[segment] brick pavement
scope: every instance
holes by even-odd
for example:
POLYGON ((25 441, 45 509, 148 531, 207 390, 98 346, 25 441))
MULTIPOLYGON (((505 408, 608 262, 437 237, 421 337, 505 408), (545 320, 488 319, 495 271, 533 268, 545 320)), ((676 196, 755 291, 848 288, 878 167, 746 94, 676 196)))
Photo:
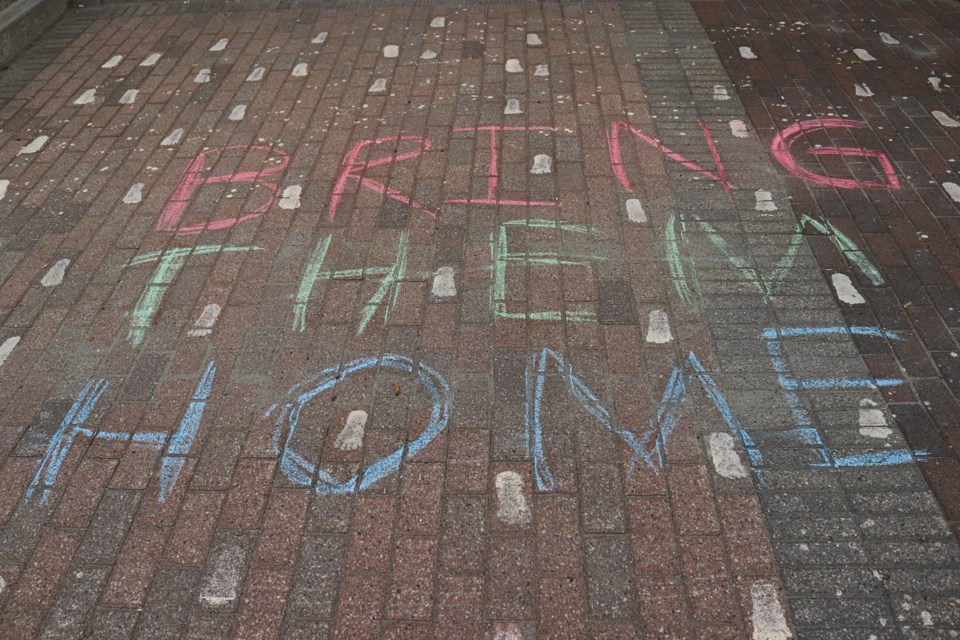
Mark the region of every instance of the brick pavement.
POLYGON ((916 465, 935 453, 902 432, 884 404, 904 387, 898 373, 875 369, 857 349, 864 342, 906 342, 898 328, 843 314, 816 262, 823 252, 802 234, 815 228, 852 256, 864 245, 787 197, 790 182, 778 173, 692 7, 685 3, 354 8, 296 2, 265 12, 253 4, 202 2, 89 8, 69 16, 59 28, 80 33, 0 110, 0 277, 0 435, 0 599, 3 632, 11 637, 505 638, 730 638, 949 637, 958 630, 957 546, 916 465))

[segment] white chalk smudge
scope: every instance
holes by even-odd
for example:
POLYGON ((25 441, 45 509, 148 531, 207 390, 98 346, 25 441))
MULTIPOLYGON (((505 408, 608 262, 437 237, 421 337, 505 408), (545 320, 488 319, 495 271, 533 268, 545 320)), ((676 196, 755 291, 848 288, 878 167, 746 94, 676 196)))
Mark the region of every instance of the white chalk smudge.
POLYGON ((734 479, 747 477, 747 471, 742 463, 736 450, 734 438, 728 432, 718 432, 709 434, 709 449, 712 463, 717 473, 722 477, 734 479))
POLYGON ((155 65, 160 59, 162 54, 160 53, 152 53, 140 63, 140 66, 147 67, 155 65))
POLYGON ((122 200, 123 203, 128 204, 136 204, 142 201, 144 183, 134 183, 128 190, 122 200))
POLYGON ((427 49, 421 54, 420 58, 425 60, 429 60, 433 59, 437 57, 437 52, 432 49, 427 49))
POLYGON ((101 68, 116 68, 123 59, 123 55, 114 55, 107 61, 103 64, 101 68))
POLYGON ((771 582, 759 581, 751 584, 751 618, 753 630, 752 636, 753 640, 785 640, 794 637, 788 626, 784 610, 780 602, 776 588, 771 582))
POLYGON ((719 84, 715 84, 713 88, 713 99, 717 101, 725 101, 730 100, 730 96, 727 90, 723 85, 719 84))
POLYGON ((882 42, 889 45, 895 45, 900 44, 900 41, 895 38, 886 32, 880 32, 879 34, 882 42))
POLYGON ((228 39, 219 39, 214 45, 210 47, 209 51, 214 52, 221 51, 225 50, 226 46, 228 45, 229 41, 228 39))
POLYGON ((220 314, 222 309, 220 305, 216 303, 210 303, 205 306, 194 325, 195 328, 188 331, 188 336, 193 337, 202 337, 210 334, 220 314))
POLYGON ((757 211, 774 211, 778 209, 773 199, 772 192, 760 189, 755 191, 755 202, 756 200, 755 209, 757 211))
POLYGON ((751 47, 747 46, 739 46, 739 52, 742 58, 747 59, 757 59, 757 55, 753 52, 751 47))
POLYGON ((48 141, 50 136, 41 135, 23 147, 18 151, 17 156, 24 154, 31 154, 39 152, 48 141))
POLYGON ((875 96, 873 92, 869 87, 869 86, 863 83, 856 83, 854 89, 855 87, 855 95, 861 97, 870 97, 875 96))
POLYGON ((647 216, 640 200, 636 198, 631 198, 626 200, 626 211, 628 220, 635 223, 642 224, 647 222, 647 216))
POLYGON ((548 64, 537 64, 534 71, 534 76, 541 77, 546 77, 550 76, 548 64))
POLYGON ((441 297, 451 297, 456 295, 455 273, 453 267, 446 266, 440 268, 434 273, 431 292, 434 296, 441 297))
POLYGON ((958 121, 942 111, 935 110, 931 112, 934 117, 942 126, 952 128, 956 127, 960 127, 960 121, 958 121))
POLYGON ((307 63, 298 63, 293 69, 291 73, 292 77, 304 77, 308 75, 308 67, 307 63))
POLYGON ((920 614, 922 623, 924 627, 928 627, 933 626, 934 622, 932 615, 929 611, 923 610, 920 614))
POLYGON ((184 133, 184 129, 178 128, 170 132, 161 142, 161 146, 173 146, 179 143, 184 133))
POLYGON ((240 582, 243 575, 244 553, 242 548, 238 546, 229 546, 217 553, 213 561, 213 570, 204 582, 199 598, 200 603, 215 607, 229 605, 237 599, 240 582))
POLYGON ((859 292, 854 286, 850 278, 846 274, 838 273, 834 273, 831 279, 838 296, 841 301, 851 305, 864 304, 865 300, 859 292))
POLYGON ((246 105, 242 104, 235 106, 232 110, 228 117, 229 120, 234 121, 238 121, 242 120, 245 116, 246 110, 246 105))
POLYGON ((511 73, 521 73, 523 70, 521 63, 518 59, 508 59, 505 65, 506 72, 511 73))
POLYGON ((292 185, 285 188, 277 205, 282 209, 292 210, 299 208, 301 204, 300 198, 302 191, 302 187, 299 185, 292 185))
POLYGON ((504 115, 517 115, 523 113, 519 100, 514 98, 510 98, 512 99, 508 99, 504 111, 504 115))
POLYGON ((323 44, 327 38, 329 32, 321 32, 311 40, 311 44, 323 44))
POLYGON ((202 68, 204 69, 200 69, 194 79, 194 83, 206 83, 210 82, 211 76, 211 69, 207 68, 202 68))
POLYGON ((46 287, 51 287, 56 286, 62 283, 67 269, 71 261, 65 258, 59 260, 53 264, 40 281, 41 286, 46 287))
POLYGON ((747 138, 749 135, 745 124, 742 120, 738 119, 734 119, 729 122, 731 133, 734 137, 741 138, 747 138))
POLYGON ((878 404, 870 399, 866 398, 860 401, 858 423, 862 427, 884 427, 888 425, 883 411, 878 404))
POLYGON ((853 53, 862 61, 874 61, 877 59, 866 50, 861 48, 854 48, 853 53))
POLYGON ((129 104, 133 104, 137 97, 139 91, 136 89, 130 89, 123 94, 119 100, 119 104, 125 105, 129 104))
POLYGON ((960 203, 960 185, 952 182, 945 182, 941 184, 945 191, 951 198, 955 202, 960 203))
POLYGON ((859 433, 867 437, 878 439, 885 439, 889 437, 893 434, 893 430, 888 427, 860 427, 859 433))
POLYGON ((515 624, 511 623, 497 623, 494 627, 492 640, 524 640, 523 630, 515 624))
POLYGON ((265 74, 265 67, 257 67, 247 76, 246 81, 249 82, 256 82, 262 80, 265 74))
POLYGON ((399 54, 399 47, 396 45, 386 45, 383 49, 383 54, 385 58, 397 58, 399 54))
POLYGON ((673 337, 669 323, 669 319, 665 311, 658 309, 650 311, 648 321, 648 328, 646 336, 646 341, 651 343, 662 344, 672 341, 673 337))
POLYGON ((508 525, 521 525, 529 522, 531 515, 523 490, 523 483, 519 474, 512 471, 505 471, 498 474, 495 481, 498 502, 497 517, 508 525))
POLYGON ((385 78, 377 78, 371 86, 368 91, 370 93, 382 93, 386 91, 386 82, 387 82, 385 78))
POLYGON ((5 197, 10 184, 10 180, 4 179, 0 181, 0 200, 3 200, 5 197))
POLYGON ((362 410, 353 410, 348 415, 345 426, 335 440, 334 445, 337 449, 348 451, 357 450, 361 448, 366 425, 368 418, 368 414, 362 410))
POLYGON ((2 367, 5 362, 9 357, 21 339, 20 336, 14 336, 9 338, 0 345, 0 367, 2 367))
POLYGON ((439 16, 432 19, 430 23, 430 27, 435 28, 443 28, 445 25, 445 17, 439 16))
POLYGON ((534 158, 534 162, 532 167, 530 173, 534 175, 541 175, 550 174, 552 171, 552 157, 546 154, 537 154, 534 158))
POLYGON ((74 101, 73 105, 84 105, 89 104, 93 102, 96 94, 96 88, 92 89, 87 89, 74 101))
POLYGON ((928 82, 934 90, 938 93, 942 92, 941 81, 940 77, 932 76, 928 78, 928 82))
POLYGON ((542 46, 543 43, 539 35, 535 33, 528 33, 526 37, 526 42, 528 46, 542 46))

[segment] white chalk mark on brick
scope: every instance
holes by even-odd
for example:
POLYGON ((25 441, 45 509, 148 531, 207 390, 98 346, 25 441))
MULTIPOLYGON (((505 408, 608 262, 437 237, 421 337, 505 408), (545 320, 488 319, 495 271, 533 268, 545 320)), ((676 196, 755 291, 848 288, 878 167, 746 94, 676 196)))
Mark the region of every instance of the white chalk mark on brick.
POLYGON ((534 76, 539 77, 546 77, 550 76, 548 64, 537 64, 534 71, 534 76))
POLYGON ((528 33, 526 37, 526 42, 528 46, 542 46, 543 43, 539 35, 535 33, 528 33))
POLYGON ((861 48, 857 48, 852 51, 861 61, 874 61, 877 59, 866 50, 861 48))
POLYGON ((530 173, 534 175, 541 175, 550 174, 552 171, 552 157, 546 154, 537 154, 534 158, 534 162, 532 167, 530 173))
POLYGON ((9 180, 4 179, 0 181, 0 200, 3 200, 5 197, 10 184, 9 180))
POLYGON ((421 54, 420 58, 425 60, 429 60, 433 59, 437 57, 437 52, 432 49, 427 49, 421 54))
POLYGON ((753 52, 751 47, 747 46, 739 46, 739 52, 742 58, 747 59, 757 59, 757 55, 753 52))
POLYGON ((1 368, 13 351, 21 339, 20 336, 14 336, 9 338, 0 345, 0 366, 1 368))
POLYGON ((179 143, 184 133, 184 129, 178 128, 170 132, 161 142, 161 146, 173 146, 179 143))
POLYGON ((92 89, 87 89, 74 101, 73 105, 84 105, 89 104, 93 102, 96 94, 96 88, 92 89))
POLYGON ((256 82, 262 80, 265 74, 265 67, 257 67, 247 76, 246 81, 251 82, 256 82))
POLYGON ((162 54, 160 53, 152 53, 140 63, 140 66, 147 67, 155 65, 160 59, 162 54))
POLYGON ((521 63, 518 59, 508 59, 505 65, 506 72, 511 73, 521 73, 523 70, 521 63))
POLYGON ((134 183, 128 190, 122 200, 123 203, 128 204, 136 204, 142 202, 144 183, 134 183))
POLYGON ((942 92, 941 81, 940 77, 932 76, 928 78, 928 82, 934 90, 938 93, 942 92))
POLYGON ((726 101, 731 99, 727 90, 723 85, 719 84, 715 84, 713 90, 713 99, 717 101, 726 101))
POLYGON ((316 44, 323 44, 327 38, 329 32, 321 32, 311 40, 311 43, 316 44))
POLYGON ((649 322, 646 337, 646 341, 651 343, 662 344, 670 342, 673 338, 669 323, 669 319, 665 311, 656 308, 649 313, 649 322))
POLYGON ((494 627, 492 640, 524 640, 523 630, 515 624, 511 623, 497 623, 494 627))
POLYGON ((116 68, 123 59, 123 55, 114 55, 107 61, 103 64, 101 68, 116 68))
POLYGON ((194 83, 206 83, 210 82, 211 76, 211 69, 207 68, 202 68, 204 69, 200 69, 194 79, 194 83))
POLYGON ((747 471, 742 463, 736 450, 734 438, 728 432, 718 432, 709 434, 709 449, 712 463, 716 471, 720 476, 733 479, 747 477, 747 471))
POLYGON ((766 190, 755 190, 755 198, 756 202, 755 209, 757 211, 774 211, 778 209, 773 199, 771 192, 766 190))
POLYGON ((942 111, 935 110, 931 112, 934 117, 942 126, 952 128, 956 127, 960 127, 960 121, 958 121, 942 111))
POLYGON ((334 446, 338 449, 346 451, 356 450, 361 449, 368 416, 367 412, 360 410, 354 410, 349 413, 344 427, 334 442, 334 446))
POLYGON ((846 274, 838 273, 834 273, 831 279, 838 296, 841 301, 851 305, 864 304, 865 300, 859 292, 854 286, 850 278, 846 274))
POLYGON ((49 137, 45 135, 41 135, 23 147, 18 151, 17 156, 24 154, 31 154, 39 152, 42 149, 49 139, 49 137))
POLYGON ((40 281, 42 287, 51 287, 56 286, 62 283, 67 269, 70 264, 70 260, 65 258, 59 260, 53 264, 40 281))
POLYGON ((435 28, 443 28, 445 25, 445 17, 439 16, 432 19, 430 23, 430 27, 435 28))
POLYGON ((235 546, 230 546, 217 553, 213 561, 213 570, 204 582, 199 598, 201 603, 215 607, 229 605, 237 599, 239 586, 243 573, 244 553, 241 547, 235 546))
POLYGON ((960 185, 952 182, 945 182, 941 184, 945 191, 951 198, 955 202, 960 203, 960 185))
POLYGON ((769 582, 759 581, 751 584, 751 616, 753 631, 752 640, 786 640, 793 637, 786 620, 785 613, 774 585, 769 582))
POLYGON ((880 32, 879 34, 882 42, 889 45, 897 45, 901 42, 886 32, 880 32))
POLYGON ((119 104, 125 105, 134 103, 137 97, 138 93, 138 89, 130 89, 123 94, 119 100, 119 104))
POLYGON ((209 51, 214 52, 221 51, 225 50, 226 46, 228 45, 229 41, 228 39, 219 39, 214 45, 210 47, 209 51))
POLYGON ((246 110, 246 105, 242 104, 235 106, 232 110, 228 117, 229 120, 234 121, 238 121, 242 120, 245 116, 246 110))
POLYGON ((382 93, 386 91, 386 82, 387 82, 385 78, 377 78, 374 82, 369 89, 369 93, 382 93))
POLYGON ((519 474, 512 471, 505 471, 498 474, 495 481, 498 505, 497 510, 497 517, 508 525, 519 525, 529 523, 531 515, 523 490, 523 483, 519 474))
POLYGON ((517 115, 523 113, 519 100, 514 98, 510 98, 512 99, 508 99, 504 111, 504 115, 517 115))
POLYGON ((873 91, 864 83, 856 83, 854 89, 855 87, 855 95, 861 97, 870 97, 874 96, 873 91))
POLYGON ((747 138, 749 135, 745 124, 742 120, 738 119, 734 119, 729 122, 730 129, 733 136, 739 138, 747 138))
POLYGON ((399 54, 399 47, 396 45, 386 45, 383 49, 383 54, 385 58, 397 58, 399 54))
POLYGON ((626 201, 626 207, 627 217, 631 222, 642 224, 648 221, 645 211, 640 200, 636 198, 631 198, 626 201))
POLYGON ((293 69, 291 73, 292 77, 304 77, 308 75, 308 67, 307 63, 298 63, 293 69))
POLYGON ((884 413, 877 403, 868 398, 860 400, 859 407, 858 423, 860 427, 887 427, 887 422, 884 413))
POLYGON ((214 303, 210 303, 205 306, 196 322, 193 329, 188 332, 188 336, 193 337, 202 337, 210 334, 221 312, 221 305, 214 303))
POLYGON ((440 297, 452 297, 456 295, 455 273, 453 267, 446 266, 440 268, 434 273, 431 293, 435 296, 440 297))
POLYGON ((293 210, 299 208, 301 203, 300 198, 302 191, 302 187, 299 185, 292 185, 285 188, 279 201, 278 206, 283 209, 293 210))

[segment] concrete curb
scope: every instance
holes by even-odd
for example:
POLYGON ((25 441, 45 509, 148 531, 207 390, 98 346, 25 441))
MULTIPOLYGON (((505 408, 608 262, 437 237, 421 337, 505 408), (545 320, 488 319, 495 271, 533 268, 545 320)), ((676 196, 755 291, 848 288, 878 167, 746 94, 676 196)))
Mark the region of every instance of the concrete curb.
POLYGON ((64 13, 69 0, 18 0, 13 4, 0 12, 0 64, 6 65, 37 38, 40 34, 55 22, 64 13))

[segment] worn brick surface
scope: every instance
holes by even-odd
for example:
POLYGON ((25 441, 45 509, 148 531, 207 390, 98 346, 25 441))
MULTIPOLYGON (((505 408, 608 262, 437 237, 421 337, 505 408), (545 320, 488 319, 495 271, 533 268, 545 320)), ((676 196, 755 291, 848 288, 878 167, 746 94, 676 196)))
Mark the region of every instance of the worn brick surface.
POLYGON ((902 56, 851 5, 835 12, 720 2, 434 4, 192 1, 78 7, 0 77, 0 624, 10 637, 181 638, 737 638, 948 637, 957 627, 959 553, 934 495, 954 522, 957 402, 956 205, 945 195, 957 134, 927 116, 934 107, 956 118, 950 9, 924 3, 920 18, 889 8, 902 56), (825 188, 788 176, 766 150, 776 132, 801 119, 847 116, 866 119, 868 127, 832 131, 798 167, 859 181, 891 180, 879 158, 828 153, 831 146, 884 148, 901 180, 901 190, 825 188), (865 303, 851 306, 828 283, 835 272, 849 275, 865 303), (852 96, 854 81, 871 86, 875 108, 852 96), (881 61, 849 64, 861 44, 881 61), (868 286, 866 259, 884 281, 868 286), (870 64, 894 70, 874 80, 870 64))

